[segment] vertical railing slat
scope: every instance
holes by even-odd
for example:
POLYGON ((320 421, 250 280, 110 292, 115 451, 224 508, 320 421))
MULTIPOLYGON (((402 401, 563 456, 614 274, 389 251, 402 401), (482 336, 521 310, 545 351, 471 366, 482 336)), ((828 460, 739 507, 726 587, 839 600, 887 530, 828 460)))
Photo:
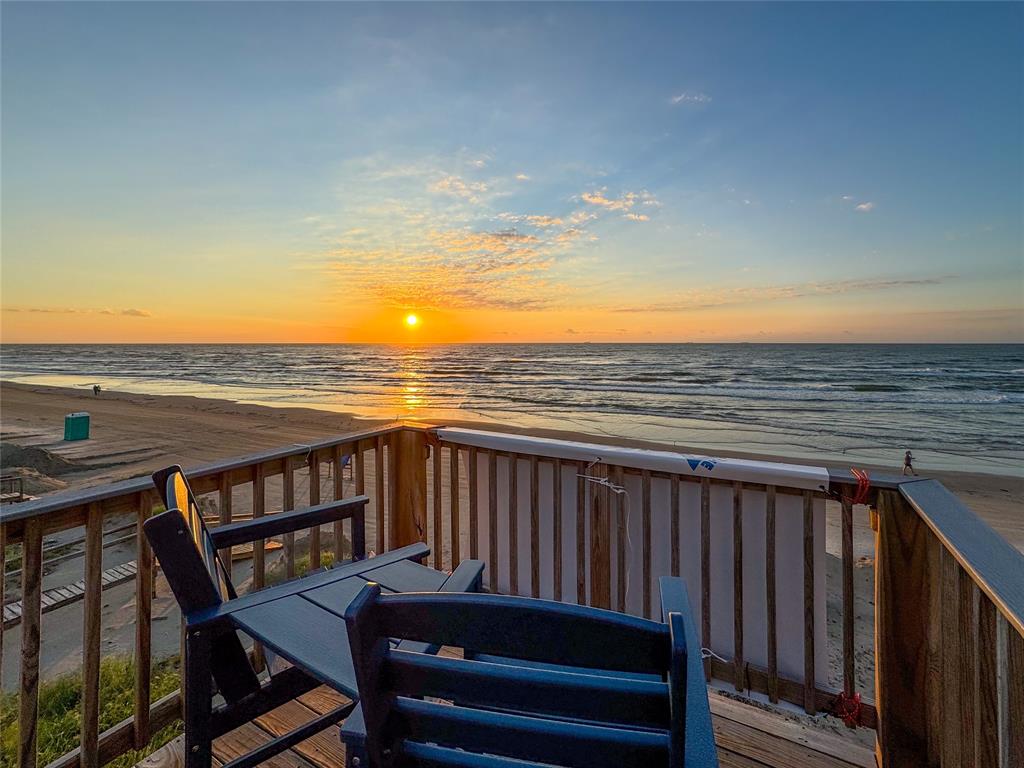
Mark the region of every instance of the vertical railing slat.
POLYGON ((1014 628, 1004 621, 1007 632, 1006 649, 1007 664, 1006 679, 1007 701, 1006 734, 1006 752, 1008 759, 1007 765, 1019 764, 1024 755, 1024 684, 1020 683, 1024 680, 1024 638, 1014 628))
MULTIPOLYGON (((320 463, 318 453, 314 450, 310 450, 307 460, 309 489, 309 506, 319 505, 321 500, 320 475, 320 463)), ((310 551, 310 560, 309 571, 313 572, 321 567, 322 554, 321 537, 321 530, 319 526, 312 526, 309 531, 310 551)))
POLYGON ((83 618, 83 678, 80 741, 80 763, 83 768, 99 768, 100 763, 98 751, 99 719, 100 638, 101 630, 102 598, 102 580, 103 516, 100 504, 94 503, 88 506, 85 532, 83 618))
MULTIPOLYGON (((292 511, 295 507, 295 487, 294 468, 289 456, 283 460, 283 511, 292 511)), ((292 579, 295 575, 295 533, 287 533, 283 535, 286 570, 287 578, 292 579)))
POLYGON ((539 510, 539 485, 538 456, 531 454, 530 459, 530 531, 531 553, 531 596, 537 599, 540 595, 540 533, 539 510))
MULTIPOLYGON (((266 504, 265 470, 263 463, 257 463, 253 469, 253 520, 265 516, 266 504)), ((259 591, 265 586, 266 570, 266 539, 257 539, 253 544, 253 591, 259 591)), ((262 671, 265 667, 265 658, 262 644, 257 641, 254 645, 254 665, 257 671, 262 671)))
POLYGON ((377 555, 386 552, 385 528, 386 530, 385 514, 384 437, 380 435, 376 437, 374 452, 375 498, 377 555))
POLYGON ((586 553, 587 549, 586 534, 586 482, 583 477, 586 467, 585 463, 581 461, 576 464, 577 471, 576 484, 576 557, 577 579, 577 604, 582 605, 587 604, 586 553))
POLYGON ((954 556, 943 546, 940 552, 940 584, 942 628, 942 692, 943 698, 941 736, 941 758, 943 766, 961 766, 962 745, 960 737, 961 693, 959 686, 959 669, 962 658, 959 646, 961 641, 959 599, 959 567, 954 556))
MULTIPOLYGON (((974 762, 976 766, 999 766, 998 661, 997 636, 997 612, 995 606, 986 595, 978 593, 977 597, 978 601, 978 639, 976 659, 978 724, 977 722, 974 762)), ((980 592, 975 585, 975 591, 980 592)))
POLYGON ((976 729, 976 695, 975 662, 977 653, 976 634, 977 628, 975 612, 975 587, 971 576, 962 568, 958 568, 959 586, 958 592, 949 596, 958 602, 959 637, 960 657, 958 681, 948 681, 960 688, 960 712, 962 764, 974 767, 976 729))
MULTIPOLYGON (((363 446, 358 442, 354 445, 353 458, 354 463, 353 468, 354 484, 355 486, 354 491, 355 495, 365 495, 366 491, 365 462, 365 452, 363 446)), ((365 532, 365 519, 364 521, 364 534, 365 532)), ((375 538, 379 538, 379 532, 375 538)), ((378 547, 377 552, 381 551, 378 547)))
POLYGON ((37 761, 37 735, 42 569, 42 522, 39 517, 26 519, 22 544, 22 590, 21 659, 19 713, 19 736, 18 759, 20 768, 35 768, 37 761))
POLYGON ((671 520, 670 527, 671 549, 671 575, 679 578, 681 565, 680 546, 680 479, 678 475, 672 475, 670 483, 670 510, 671 520))
MULTIPOLYGON (((344 498, 344 470, 343 466, 346 446, 337 446, 334 451, 332 471, 333 475, 333 500, 340 500, 344 498)), ((344 521, 336 521, 333 525, 333 553, 335 562, 341 562, 344 558, 343 544, 344 538, 344 521)))
POLYGON ((449 445, 449 471, 450 505, 451 555, 451 566, 453 570, 461 563, 461 537, 460 500, 461 490, 460 485, 459 448, 455 445, 449 445))
POLYGON ((479 488, 477 447, 470 447, 468 453, 469 518, 469 537, 470 559, 478 559, 479 553, 479 488))
MULTIPOLYGON (((711 601, 710 578, 710 482, 708 478, 701 478, 701 584, 702 626, 701 641, 704 648, 711 648, 711 601)), ((704 663, 706 680, 710 681, 711 673, 711 660, 709 656, 704 663)))
POLYGON ((745 674, 743 624, 743 547, 742 543, 743 519, 743 487, 741 482, 733 482, 733 547, 734 635, 733 661, 734 667, 734 686, 737 691, 745 690, 745 674))
POLYGON ((7 529, 6 525, 0 522, 0 670, 3 670, 3 653, 4 643, 3 612, 6 594, 5 590, 6 580, 6 551, 7 529))
POLYGON ((776 573, 776 486, 768 485, 766 489, 766 573, 765 578, 766 594, 768 687, 768 695, 771 702, 777 703, 779 699, 778 691, 779 685, 777 643, 776 573))
POLYGON ((643 616, 649 618, 651 614, 652 539, 651 502, 651 478, 649 470, 644 469, 641 474, 642 498, 642 535, 643 539, 642 546, 642 610, 643 616))
MULTIPOLYGON (((623 495, 617 495, 615 507, 617 531, 616 536, 616 571, 617 611, 626 612, 628 572, 627 557, 626 552, 628 537, 625 503, 623 495)), ((614 472, 614 483, 620 487, 624 486, 624 471, 622 467, 615 467, 614 472)))
POLYGON ((809 714, 816 713, 815 696, 816 682, 815 678, 814 639, 815 632, 814 609, 814 542, 813 511, 814 499, 811 491, 803 491, 803 545, 804 577, 803 582, 804 614, 804 709, 809 714))
POLYGON ((498 575, 498 544, 497 540, 498 530, 497 487, 497 458, 494 450, 487 450, 488 464, 488 534, 489 556, 487 568, 489 575, 490 592, 497 593, 498 575))
POLYGON ((852 696, 855 690, 854 628, 855 624, 854 607, 853 518, 852 502, 844 496, 841 503, 841 529, 842 543, 841 547, 842 591, 843 608, 842 615, 842 635, 843 688, 847 696, 852 696))
POLYGON ((137 567, 135 586, 135 622, 135 662, 133 739, 135 748, 140 749, 150 741, 149 717, 150 711, 151 686, 153 567, 153 554, 144 531, 144 523, 152 513, 153 505, 152 492, 139 493, 136 532, 137 567))
POLYGON ((433 526, 432 563, 436 569, 443 570, 442 495, 442 460, 440 443, 430 445, 432 465, 432 494, 433 526))
MULTIPOLYGON (((590 604, 599 608, 609 609, 611 605, 611 586, 610 582, 611 560, 610 538, 611 534, 611 513, 610 492, 606 484, 594 483, 589 494, 591 501, 590 519, 591 523, 590 556, 590 604)), ((599 464, 590 468, 590 475, 608 480, 608 466, 599 464)))
MULTIPOLYGON (((228 472, 224 472, 219 476, 218 521, 221 526, 230 523, 232 519, 232 489, 228 472)), ((217 551, 222 563, 229 574, 231 573, 232 555, 231 546, 217 551)))
POLYGON ((562 550, 563 543, 562 526, 562 467, 561 460, 556 458, 553 463, 553 488, 552 492, 553 514, 553 596, 555 601, 562 601, 562 585, 563 573, 562 550))
POLYGON ((516 454, 510 453, 508 459, 508 539, 509 549, 509 588, 512 595, 519 595, 518 582, 518 458, 516 454))

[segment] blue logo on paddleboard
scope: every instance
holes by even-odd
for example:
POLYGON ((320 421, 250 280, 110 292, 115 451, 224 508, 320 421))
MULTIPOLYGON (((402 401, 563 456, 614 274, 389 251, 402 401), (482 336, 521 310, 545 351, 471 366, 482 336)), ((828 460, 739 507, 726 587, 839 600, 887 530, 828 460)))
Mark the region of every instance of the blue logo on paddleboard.
POLYGON ((698 467, 702 467, 710 471, 714 469, 717 462, 711 459, 693 459, 687 458, 686 460, 692 471, 696 471, 698 467))

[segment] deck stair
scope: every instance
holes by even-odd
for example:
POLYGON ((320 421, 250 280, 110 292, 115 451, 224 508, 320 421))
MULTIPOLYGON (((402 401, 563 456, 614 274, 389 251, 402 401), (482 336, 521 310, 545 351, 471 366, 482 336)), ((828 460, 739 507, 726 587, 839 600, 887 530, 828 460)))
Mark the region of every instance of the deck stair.
MULTIPOLYGON (((80 580, 73 583, 44 591, 41 600, 43 614, 75 602, 84 598, 85 590, 85 580, 80 580)), ((118 566, 105 570, 102 577, 102 589, 105 590, 133 579, 136 575, 137 565, 134 560, 118 566)), ((3 629, 6 630, 19 624, 21 620, 22 606, 20 599, 3 606, 3 629)))

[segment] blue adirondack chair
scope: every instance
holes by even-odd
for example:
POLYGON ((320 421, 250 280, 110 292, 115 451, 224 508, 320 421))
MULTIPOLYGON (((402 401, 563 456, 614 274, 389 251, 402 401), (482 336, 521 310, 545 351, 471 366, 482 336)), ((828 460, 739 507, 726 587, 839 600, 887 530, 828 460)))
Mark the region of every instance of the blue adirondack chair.
POLYGON ((341 727, 350 767, 424 766, 462 768, 526 768, 534 766, 715 768, 718 764, 698 642, 682 579, 661 579, 664 624, 600 609, 527 598, 484 594, 383 594, 376 584, 367 584, 346 610, 345 618, 361 704, 341 727), (392 647, 389 637, 464 649, 464 659, 429 655, 392 647))
MULTIPOLYGON (((349 697, 357 692, 342 613, 348 600, 370 581, 383 582, 394 590, 477 590, 483 566, 479 561, 464 561, 450 576, 418 564, 430 551, 422 542, 365 559, 364 509, 368 499, 362 496, 220 526, 208 531, 183 471, 175 465, 152 476, 168 510, 146 521, 144 529, 181 609, 185 624, 185 712, 186 768, 210 767, 213 739, 324 683, 349 697), (238 596, 231 582, 230 572, 217 553, 218 549, 351 518, 354 560, 300 579, 278 584, 258 592, 238 596), (269 658, 273 653, 291 665, 270 665, 270 679, 260 680, 238 636, 239 631, 263 643, 269 658), (214 683, 224 702, 213 706, 214 683)), ((350 701, 232 761, 233 768, 254 767, 302 740, 342 720, 356 704, 350 701)), ((407 643, 405 647, 429 653, 431 646, 407 643)))

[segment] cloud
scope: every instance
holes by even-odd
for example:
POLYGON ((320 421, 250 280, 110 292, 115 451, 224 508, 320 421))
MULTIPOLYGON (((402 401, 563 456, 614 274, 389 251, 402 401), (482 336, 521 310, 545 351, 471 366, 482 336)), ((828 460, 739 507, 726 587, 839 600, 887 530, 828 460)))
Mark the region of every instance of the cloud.
POLYGON ((467 181, 456 175, 448 175, 434 183, 431 187, 432 191, 472 201, 479 200, 479 195, 488 191, 487 183, 467 181))
POLYGON ((837 281, 824 281, 772 286, 760 286, 688 291, 670 300, 649 304, 612 308, 613 312, 639 313, 681 312, 731 306, 853 293, 868 293, 902 288, 939 285, 955 278, 954 274, 928 277, 901 279, 887 279, 883 278, 837 281))
POLYGON ((670 104, 675 105, 685 104, 692 105, 702 105, 712 102, 712 97, 706 93, 700 92, 683 92, 673 96, 669 100, 670 104))
POLYGON ((117 310, 106 308, 97 309, 91 308, 56 307, 4 307, 3 312, 22 313, 53 314, 95 314, 111 316, 116 315, 147 318, 152 316, 150 312, 145 310, 132 308, 117 310))
POLYGON ((855 198, 851 195, 842 195, 841 198, 843 201, 847 201, 848 202, 853 200, 855 198))
POLYGON ((527 181, 532 180, 530 176, 524 173, 518 173, 515 177, 516 180, 521 181, 527 181))
POLYGON ((624 214, 624 218, 635 221, 640 222, 645 222, 650 220, 650 216, 643 214, 628 213, 624 214))
POLYGON ((868 201, 855 206, 855 210, 859 212, 868 212, 872 211, 875 207, 875 203, 868 201))
POLYGON ((567 328, 565 331, 566 334, 571 335, 577 335, 578 333, 577 331, 572 328, 567 328))
POLYGON ((526 215, 507 213, 501 213, 496 217, 502 220, 528 224, 533 227, 545 229, 563 225, 564 221, 560 217, 545 215, 526 215))
POLYGON ((636 201, 637 195, 631 192, 627 192, 619 198, 615 199, 606 196, 607 188, 602 188, 601 190, 590 192, 586 192, 581 195, 581 199, 588 204, 616 211, 626 211, 632 208, 636 201))

